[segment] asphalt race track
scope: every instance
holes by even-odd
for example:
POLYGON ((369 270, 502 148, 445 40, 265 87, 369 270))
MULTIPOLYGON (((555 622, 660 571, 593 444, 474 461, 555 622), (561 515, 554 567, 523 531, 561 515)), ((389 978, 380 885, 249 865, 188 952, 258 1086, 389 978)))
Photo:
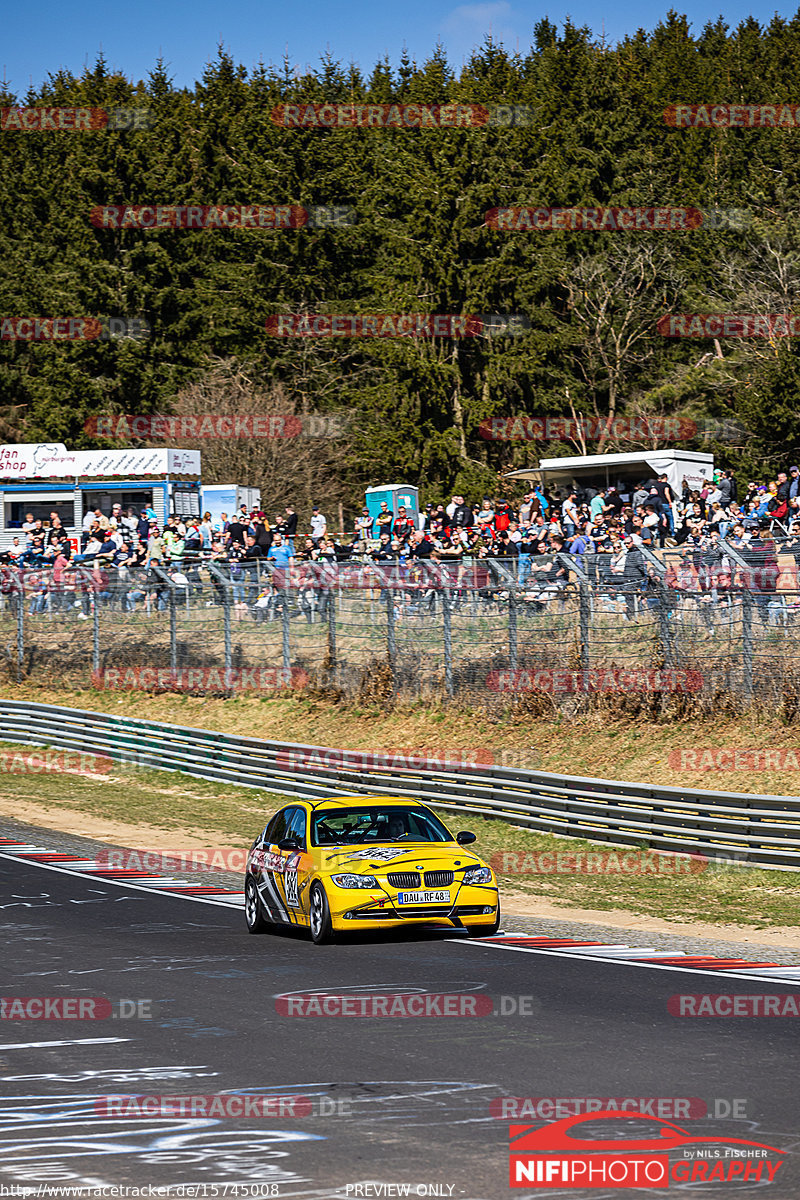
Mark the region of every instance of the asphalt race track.
MULTIPOLYGON (((0 1024, 0 1197, 12 1186, 198 1185, 197 1196, 260 1195, 314 1198, 403 1194, 377 1185, 411 1185, 411 1194, 469 1199, 631 1196, 616 1189, 508 1188, 508 1121, 492 1115, 501 1097, 700 1098, 709 1115, 678 1123, 699 1134, 760 1140, 788 1153, 779 1176, 758 1193, 775 1200, 800 1196, 798 1018, 679 1018, 668 1013, 668 998, 678 993, 793 993, 800 998, 798 985, 515 952, 440 934, 397 936, 316 947, 299 934, 249 936, 241 912, 184 898, 151 894, 0 858, 0 909, 4 931, 0 989, 4 997, 103 997, 149 1003, 151 1016, 100 1020, 4 1019, 0 1024), (285 1016, 276 1012, 276 996, 307 991, 374 991, 479 994, 510 1015, 388 1018, 285 1016), (312 1116, 234 1119, 100 1116, 97 1105, 108 1095, 208 1095, 228 1092, 311 1098, 312 1116), (739 1118, 713 1115, 730 1111, 736 1100, 739 1118)), ((688 1197, 755 1194, 756 1185, 705 1183, 670 1188, 688 1197)))

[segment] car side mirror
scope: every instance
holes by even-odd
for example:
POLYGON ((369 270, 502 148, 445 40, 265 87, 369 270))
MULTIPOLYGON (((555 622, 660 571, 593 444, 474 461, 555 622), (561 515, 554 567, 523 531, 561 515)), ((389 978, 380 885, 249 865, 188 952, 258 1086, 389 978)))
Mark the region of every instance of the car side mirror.
POLYGON ((461 831, 456 835, 456 840, 459 845, 465 845, 473 843, 476 841, 476 836, 473 832, 467 831, 461 831))
POLYGON ((299 846, 296 838, 291 837, 281 839, 278 843, 278 849, 286 851, 295 851, 299 849, 299 846))

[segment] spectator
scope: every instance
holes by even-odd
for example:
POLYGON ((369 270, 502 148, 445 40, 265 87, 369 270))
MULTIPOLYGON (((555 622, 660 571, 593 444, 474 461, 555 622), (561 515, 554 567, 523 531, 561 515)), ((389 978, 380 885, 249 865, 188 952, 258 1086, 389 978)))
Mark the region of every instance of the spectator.
POLYGON ((283 537, 288 544, 294 551, 295 539, 297 532, 298 518, 294 508, 291 504, 285 507, 285 519, 284 524, 283 537))
POLYGON ((325 537, 327 528, 327 522, 326 518, 321 512, 318 506, 314 506, 312 510, 311 523, 310 521, 311 538, 315 545, 319 545, 320 541, 325 537))
POLYGON ((380 502, 380 509, 375 521, 374 533, 380 538, 381 534, 385 532, 391 535, 393 523, 393 515, 388 509, 388 505, 386 501, 380 502))

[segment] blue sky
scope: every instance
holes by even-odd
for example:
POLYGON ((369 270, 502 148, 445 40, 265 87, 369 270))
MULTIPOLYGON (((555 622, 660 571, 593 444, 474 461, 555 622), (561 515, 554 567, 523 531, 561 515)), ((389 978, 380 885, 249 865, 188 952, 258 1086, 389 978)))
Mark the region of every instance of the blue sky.
MULTIPOLYGON (((326 49, 346 64, 354 59, 366 72, 386 54, 396 66, 404 46, 421 63, 441 41, 451 63, 458 68, 489 32, 511 50, 529 48, 535 23, 544 15, 560 25, 567 16, 613 42, 641 26, 651 30, 663 17, 671 3, 623 5, 618 3, 550 0, 546 6, 528 4, 521 0, 487 0, 481 3, 454 4, 444 0, 405 0, 389 3, 366 0, 306 0, 302 3, 219 3, 208 0, 194 0, 190 3, 137 0, 136 4, 84 5, 52 3, 39 10, 11 4, 2 21, 0 63, 7 85, 21 98, 32 83, 35 88, 51 73, 63 67, 78 74, 103 51, 109 66, 136 80, 143 78, 162 55, 177 86, 191 86, 221 44, 249 69, 260 60, 280 65, 285 55, 302 70, 316 66, 326 49)), ((727 5, 721 15, 732 28, 750 14, 766 25, 776 13, 791 18, 797 6, 737 2, 727 5)), ((676 9, 687 14, 696 33, 720 15, 719 1, 696 2, 687 7, 673 0, 676 9)))

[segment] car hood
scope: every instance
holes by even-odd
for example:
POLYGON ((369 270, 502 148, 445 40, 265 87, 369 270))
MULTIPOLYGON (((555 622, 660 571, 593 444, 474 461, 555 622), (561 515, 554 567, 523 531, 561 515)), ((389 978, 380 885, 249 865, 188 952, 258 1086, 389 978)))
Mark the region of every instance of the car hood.
POLYGON ((441 848, 435 845, 400 846, 395 843, 378 843, 370 846, 357 845, 337 848, 320 848, 321 860, 327 869, 355 869, 368 868, 372 873, 384 874, 389 871, 437 868, 459 869, 487 865, 473 853, 464 851, 459 847, 452 849, 442 844, 441 848))

